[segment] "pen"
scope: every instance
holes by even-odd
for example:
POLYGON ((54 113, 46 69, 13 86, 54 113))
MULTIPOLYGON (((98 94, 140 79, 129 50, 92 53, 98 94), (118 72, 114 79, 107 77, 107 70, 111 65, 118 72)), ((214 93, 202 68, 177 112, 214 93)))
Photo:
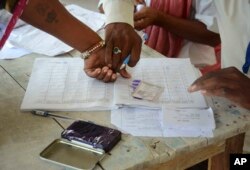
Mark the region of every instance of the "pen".
POLYGON ((128 63, 130 59, 131 55, 128 55, 123 62, 123 63, 120 68, 120 70, 124 69, 128 63))
POLYGON ((53 114, 47 111, 37 110, 30 112, 35 115, 46 117, 54 117, 59 118, 73 120, 77 120, 69 117, 68 117, 55 114, 53 114))
MULTIPOLYGON (((47 111, 37 110, 35 110, 31 112, 33 114, 38 116, 49 117, 59 118, 64 119, 77 121, 75 120, 80 120, 82 119, 77 119, 65 116, 63 116, 56 114, 51 113, 47 111)), ((93 124, 96 124, 92 121, 85 121, 93 124)), ((81 120, 84 121, 86 120, 81 120)))

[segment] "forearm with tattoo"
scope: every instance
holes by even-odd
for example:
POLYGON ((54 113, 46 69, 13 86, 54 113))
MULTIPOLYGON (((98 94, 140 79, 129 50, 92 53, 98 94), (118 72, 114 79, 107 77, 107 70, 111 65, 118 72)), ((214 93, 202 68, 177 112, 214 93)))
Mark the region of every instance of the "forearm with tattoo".
POLYGON ((23 13, 21 17, 23 20, 36 27, 60 39, 65 42, 65 43, 82 52, 95 44, 102 39, 93 31, 74 17, 70 14, 62 4, 57 0, 29 0, 29 2, 25 8, 23 13))
POLYGON ((44 17, 46 22, 51 23, 56 23, 58 22, 57 17, 56 11, 54 9, 50 9, 50 6, 48 4, 44 3, 38 3, 35 7, 35 9, 40 16, 44 17))

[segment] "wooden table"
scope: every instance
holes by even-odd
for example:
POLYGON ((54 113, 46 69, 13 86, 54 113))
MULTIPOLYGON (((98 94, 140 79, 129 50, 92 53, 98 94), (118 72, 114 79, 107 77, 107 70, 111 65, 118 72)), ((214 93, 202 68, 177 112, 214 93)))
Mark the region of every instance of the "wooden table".
MULTIPOLYGON (((207 159, 209 160, 209 165, 208 169, 219 170, 227 170, 229 165, 229 153, 238 153, 242 152, 245 131, 250 128, 250 111, 245 110, 231 105, 228 101, 218 98, 208 98, 209 105, 213 108, 215 115, 217 128, 214 132, 214 138, 156 138, 136 137, 129 135, 123 135, 121 140, 118 144, 101 162, 101 166, 106 170, 112 169, 116 170, 121 169, 184 169, 207 159)), ((39 153, 49 144, 55 139, 60 138, 61 131, 73 122, 67 120, 46 118, 35 116, 29 113, 24 113, 20 112, 20 107, 28 82, 34 59, 38 57, 47 57, 36 54, 32 54, 21 58, 13 60, 0 60, 0 67, 0 141, 0 169, 6 170, 21 169, 27 170, 32 169, 65 169, 61 167, 44 161, 39 158, 39 153)), ((78 119, 90 120, 103 125, 111 127, 110 120, 110 112, 60 112, 60 114, 72 117, 78 119)), ((149 54, 153 56, 157 55, 154 51, 149 48, 143 47, 143 55, 149 54)), ((66 57, 73 57, 67 53, 66 57)), ((99 165, 95 169, 102 169, 99 165)))

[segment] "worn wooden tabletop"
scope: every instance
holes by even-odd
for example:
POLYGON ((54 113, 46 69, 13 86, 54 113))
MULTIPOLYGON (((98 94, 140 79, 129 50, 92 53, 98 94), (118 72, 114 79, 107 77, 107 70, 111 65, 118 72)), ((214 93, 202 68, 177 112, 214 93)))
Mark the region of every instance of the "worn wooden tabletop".
MULTIPOLYGON (((66 120, 46 118, 35 116, 27 112, 20 112, 20 107, 31 72, 34 59, 38 57, 47 57, 37 54, 33 54, 14 60, 0 60, 0 133, 0 169, 8 170, 17 169, 65 169, 59 166, 42 161, 39 157, 40 152, 55 139, 60 138, 60 134, 65 127, 72 123, 72 121, 66 120)), ((136 137, 129 135, 123 135, 121 140, 110 153, 106 155, 101 164, 104 169, 144 169, 154 167, 159 168, 161 164, 165 164, 171 160, 186 154, 192 153, 213 145, 220 146, 224 146, 227 139, 243 133, 250 127, 250 112, 246 110, 236 107, 226 100, 217 98, 208 99, 209 104, 214 110, 216 121, 216 128, 213 138, 154 138, 136 137)), ((73 118, 93 121, 99 124, 111 127, 110 120, 110 112, 60 112, 59 114, 69 116, 73 118)), ((215 152, 208 153, 207 157, 197 158, 197 160, 182 166, 186 168, 192 164, 196 163, 223 151, 226 147, 222 147, 222 150, 215 148, 215 152)), ((142 55, 156 56, 158 54, 148 48, 144 47, 142 55)), ((75 56, 75 53, 64 55, 64 57, 70 57, 75 56)), ((95 169, 101 169, 98 165, 95 169)))

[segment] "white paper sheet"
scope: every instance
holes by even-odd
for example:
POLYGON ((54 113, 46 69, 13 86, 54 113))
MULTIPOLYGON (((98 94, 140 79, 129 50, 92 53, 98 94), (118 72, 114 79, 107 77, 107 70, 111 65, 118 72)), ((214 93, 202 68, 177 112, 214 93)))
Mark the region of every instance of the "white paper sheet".
POLYGON ((9 43, 9 41, 6 41, 5 45, 4 46, 0 51, 0 59, 13 59, 26 55, 31 53, 31 52, 22 48, 16 47, 9 43))
POLYGON ((31 51, 35 53, 42 54, 50 56, 53 56, 61 54, 68 52, 73 49, 73 48, 67 45, 61 41, 45 32, 41 31, 42 30, 37 29, 30 25, 26 25, 21 27, 20 27, 13 30, 10 37, 9 38, 10 43, 15 46, 17 47, 26 49, 31 51))
POLYGON ((40 58, 35 60, 32 72, 22 105, 21 106, 21 110, 32 110, 39 109, 43 110, 70 111, 101 110, 110 110, 113 105, 113 84, 110 83, 108 84, 89 77, 83 72, 83 63, 82 59, 78 58, 40 58))
POLYGON ((175 109, 164 107, 163 107, 162 111, 160 114, 160 118, 162 125, 164 136, 173 137, 197 137, 201 136, 208 137, 213 137, 213 129, 215 129, 215 121, 213 112, 211 108, 205 109, 175 109))
MULTIPOLYGON (((68 52, 73 49, 73 48, 67 45, 61 41, 54 37, 38 29, 37 29, 30 25, 24 25, 13 30, 9 38, 10 42, 15 46, 26 49, 33 52, 50 56, 53 56, 61 54, 68 52)), ((98 13, 82 8, 76 5, 68 5, 66 7, 70 13, 88 26, 95 31, 96 31, 101 28, 104 23, 104 19, 105 19, 103 14, 98 13)))
POLYGON ((174 129, 167 128, 163 129, 163 132, 165 137, 213 137, 213 131, 211 130, 204 131, 200 130, 190 130, 178 129, 174 129))
MULTIPOLYGON (((5 31, 6 25, 4 23, 0 22, 0 39, 1 39, 5 31)), ((1 18, 0 17, 0 19, 1 19, 1 18)))
POLYGON ((160 124, 159 110, 155 110, 135 108, 121 108, 123 109, 118 109, 112 110, 111 115, 111 123, 118 127, 122 131, 124 131, 134 136, 156 137, 162 137, 163 133, 162 128, 160 124))
POLYGON ((183 59, 159 58, 142 58, 139 62, 130 72, 132 75, 132 79, 136 79, 144 81, 149 83, 158 85, 164 88, 164 92, 160 97, 159 101, 153 102, 144 100, 140 100, 136 99, 131 96, 132 90, 131 85, 131 81, 124 79, 118 79, 115 85, 114 100, 117 105, 127 105, 137 107, 144 107, 155 108, 160 109, 162 105, 173 107, 182 108, 208 108, 207 104, 204 98, 200 92, 190 93, 186 89, 198 78, 195 74, 194 69, 190 62, 189 58, 183 59))
POLYGON ((105 19, 105 15, 97 12, 91 11, 87 9, 81 7, 74 4, 70 4, 72 5, 67 5, 66 8, 69 12, 79 20, 84 23, 88 26, 94 31, 96 31, 102 27, 103 25, 104 27, 105 19))
POLYGON ((162 116, 162 120, 164 127, 169 128, 187 130, 202 130, 206 131, 208 129, 214 129, 215 127, 214 117, 213 112, 211 108, 207 109, 177 109, 167 108, 163 108, 162 116))
MULTIPOLYGON (((14 46, 7 40, 2 48, 1 50, 0 48, 0 59, 12 59, 20 57, 27 54, 31 53, 31 52, 22 48, 16 47, 14 46)), ((9 21, 10 20, 12 16, 8 11, 4 10, 0 10, 0 39, 1 39, 5 31, 9 21)), ((16 28, 26 24, 23 21, 19 20, 18 20, 15 26, 16 28)))
POLYGON ((215 127, 213 113, 211 109, 203 109, 205 110, 197 109, 181 109, 183 110, 168 109, 158 110, 134 108, 122 108, 120 109, 112 110, 111 115, 111 123, 118 127, 122 131, 124 131, 134 136, 160 137, 213 137, 213 130, 215 127), (188 115, 192 115, 192 113, 196 113, 202 115, 194 117, 196 118, 190 117, 189 119, 188 115), (177 120, 184 120, 183 117, 185 117, 185 122, 180 122, 177 120), (208 118, 203 120, 206 116, 208 118), (200 121, 201 123, 196 123, 200 121))

